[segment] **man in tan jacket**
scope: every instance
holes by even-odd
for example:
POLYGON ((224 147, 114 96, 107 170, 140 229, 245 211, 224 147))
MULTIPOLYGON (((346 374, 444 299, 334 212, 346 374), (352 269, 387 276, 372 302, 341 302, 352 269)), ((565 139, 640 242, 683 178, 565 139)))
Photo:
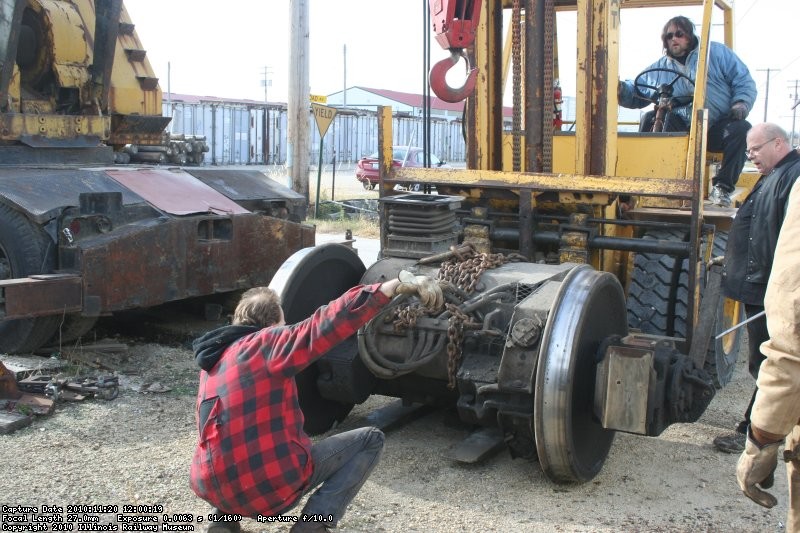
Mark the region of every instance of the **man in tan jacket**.
POLYGON ((800 179, 792 187, 787 206, 787 211, 779 236, 765 298, 765 308, 770 339, 762 344, 761 351, 766 357, 760 368, 757 382, 758 390, 753 407, 746 445, 737 465, 737 481, 744 494, 763 507, 773 507, 778 501, 773 495, 763 490, 771 487, 777 465, 778 449, 785 437, 785 449, 783 457, 787 465, 789 493, 789 508, 786 531, 800 532, 800 179))

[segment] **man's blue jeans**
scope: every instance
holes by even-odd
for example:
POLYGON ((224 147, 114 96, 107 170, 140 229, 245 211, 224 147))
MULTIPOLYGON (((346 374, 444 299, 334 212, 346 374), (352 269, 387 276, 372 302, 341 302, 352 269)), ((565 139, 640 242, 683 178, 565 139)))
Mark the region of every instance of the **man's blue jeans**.
POLYGON ((378 463, 384 446, 384 435, 378 428, 366 427, 349 431, 329 437, 313 445, 311 451, 314 468, 305 494, 320 486, 308 499, 300 515, 304 515, 324 520, 327 527, 333 528, 344 514, 347 507, 367 479, 374 468, 378 463))

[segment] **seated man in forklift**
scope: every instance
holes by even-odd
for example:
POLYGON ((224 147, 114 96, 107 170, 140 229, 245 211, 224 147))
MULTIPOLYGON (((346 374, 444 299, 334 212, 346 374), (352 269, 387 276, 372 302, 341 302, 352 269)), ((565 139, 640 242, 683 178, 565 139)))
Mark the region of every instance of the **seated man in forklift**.
MULTIPOLYGON (((721 43, 710 42, 706 102, 709 122, 707 144, 709 150, 724 152, 721 164, 713 179, 709 200, 716 205, 728 208, 731 204, 730 195, 734 190, 745 162, 746 135, 751 126, 745 119, 751 110, 757 95, 756 85, 746 66, 735 53, 721 43)), ((666 22, 661 34, 664 56, 645 70, 634 80, 620 81, 618 88, 619 105, 628 108, 642 108, 655 102, 657 110, 661 88, 670 91, 669 108, 660 131, 688 131, 691 123, 693 93, 699 50, 699 39, 694 33, 694 24, 685 16, 677 16, 666 22)), ((651 131, 657 115, 656 111, 646 112, 640 131, 651 131)))
POLYGON ((220 533, 241 532, 240 517, 248 517, 263 521, 295 522, 290 531, 325 531, 336 526, 349 504, 378 462, 383 449, 384 435, 378 428, 366 427, 336 434, 313 444, 303 429, 304 417, 299 405, 295 376, 369 321, 397 294, 415 294, 423 306, 436 310, 443 306, 444 298, 438 283, 427 277, 402 271, 398 279, 353 288, 295 325, 286 325, 280 300, 276 292, 266 287, 259 287, 245 291, 235 311, 232 324, 207 333, 193 342, 196 361, 201 368, 197 407, 197 422, 200 433, 190 472, 191 487, 197 495, 214 506, 206 531, 220 533), (286 515, 301 498, 318 486, 318 490, 309 497, 299 516, 286 515))

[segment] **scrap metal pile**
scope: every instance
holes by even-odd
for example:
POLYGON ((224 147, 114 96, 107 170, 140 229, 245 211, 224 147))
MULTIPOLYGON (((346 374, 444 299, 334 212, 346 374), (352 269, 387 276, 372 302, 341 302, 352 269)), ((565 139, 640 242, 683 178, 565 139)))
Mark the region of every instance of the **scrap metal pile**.
POLYGON ((136 163, 188 165, 194 166, 203 164, 205 153, 210 150, 205 136, 200 136, 165 133, 160 144, 156 145, 132 144, 125 145, 122 151, 115 152, 115 162, 119 164, 136 163))
POLYGON ((32 370, 23 363, 11 361, 0 362, 0 434, 8 434, 31 424, 35 416, 49 415, 54 411, 56 403, 62 401, 79 401, 89 398, 108 400, 114 400, 119 395, 119 378, 112 374, 102 374, 93 376, 81 375, 64 376, 63 362, 54 362, 43 358, 43 363, 38 366, 36 370, 32 370))

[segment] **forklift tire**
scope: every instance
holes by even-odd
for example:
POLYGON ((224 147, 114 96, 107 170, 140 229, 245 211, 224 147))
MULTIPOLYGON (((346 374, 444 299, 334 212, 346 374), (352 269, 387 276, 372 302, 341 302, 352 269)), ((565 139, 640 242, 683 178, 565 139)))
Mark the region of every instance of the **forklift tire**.
MULTIPOLYGON (((643 253, 635 255, 634 271, 631 279, 627 306, 629 327, 650 334, 683 337, 687 335, 688 287, 688 258, 680 259, 665 254, 643 253)), ((720 388, 729 382, 733 374, 743 334, 740 329, 719 340, 713 340, 706 357, 705 369, 711 376, 716 387, 720 388)), ((713 329, 714 335, 741 321, 742 306, 721 296, 713 329)), ((642 238, 655 240, 686 241, 685 232, 677 230, 651 230, 642 238)), ((727 232, 717 232, 714 241, 713 256, 723 255, 727 244, 727 232)), ((702 299, 704 286, 700 290, 702 299)))
MULTIPOLYGON (((712 339, 706 357, 704 368, 710 375, 716 388, 720 389, 730 382, 733 376, 744 334, 744 327, 731 333, 720 339, 712 339)), ((713 337, 745 319, 744 312, 744 305, 721 295, 716 311, 716 318, 713 328, 713 337)), ((715 235, 711 257, 723 256, 727 247, 728 237, 728 232, 717 231, 715 235)), ((688 279, 688 260, 685 260, 682 275, 683 279, 688 279)), ((687 283, 680 284, 684 292, 681 297, 685 302, 688 291, 687 283)), ((685 321, 681 320, 678 329, 684 336, 686 331, 685 321)), ((702 273, 705 280, 705 267, 702 273)), ((701 288, 701 299, 703 294, 703 288, 701 288)))
MULTIPOLYGON (((675 324, 676 320, 676 307, 682 307, 685 313, 686 302, 675 302, 679 292, 680 275, 683 261, 667 254, 649 253, 636 253, 634 260, 634 269, 629 286, 627 306, 629 328, 638 330, 643 333, 670 336, 677 336, 675 324)), ((677 230, 650 230, 642 238, 647 240, 684 241, 684 232, 677 230)), ((687 293, 683 291, 685 299, 687 293)))
MULTIPOLYGON (((0 279, 22 278, 27 276, 52 272, 56 264, 54 243, 44 232, 20 213, 4 204, 0 203, 0 279)), ((21 353, 30 352, 42 346, 50 339, 57 329, 61 316, 48 316, 0 321, 0 352, 11 353, 21 353)))

